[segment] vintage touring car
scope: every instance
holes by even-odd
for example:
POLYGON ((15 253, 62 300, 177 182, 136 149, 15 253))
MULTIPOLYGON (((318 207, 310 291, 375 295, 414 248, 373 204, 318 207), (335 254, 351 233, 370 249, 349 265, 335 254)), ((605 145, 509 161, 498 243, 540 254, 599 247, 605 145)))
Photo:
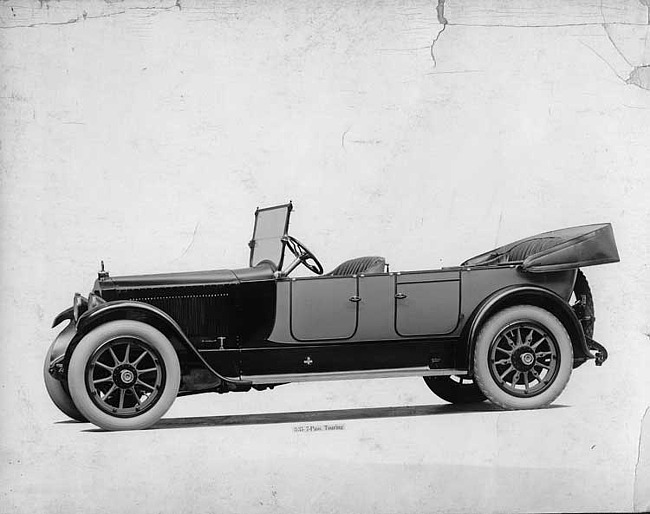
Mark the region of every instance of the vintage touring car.
POLYGON ((112 277, 102 268, 89 296, 74 295, 73 306, 56 316, 53 326, 68 322, 47 353, 44 369, 46 388, 52 400, 63 413, 77 420, 91 422, 106 430, 142 429, 151 426, 165 414, 177 396, 197 393, 260 390, 291 382, 361 378, 422 376, 433 393, 454 404, 488 400, 506 409, 541 408, 556 399, 568 382, 572 369, 593 358, 598 366, 608 357, 605 348, 593 340, 594 309, 590 289, 579 267, 619 261, 611 224, 598 224, 562 229, 523 239, 469 259, 459 266, 432 270, 391 272, 382 257, 372 256, 347 260, 326 274, 316 256, 288 232, 292 203, 256 210, 249 266, 239 269, 112 277), (316 276, 289 277, 302 264, 316 276))

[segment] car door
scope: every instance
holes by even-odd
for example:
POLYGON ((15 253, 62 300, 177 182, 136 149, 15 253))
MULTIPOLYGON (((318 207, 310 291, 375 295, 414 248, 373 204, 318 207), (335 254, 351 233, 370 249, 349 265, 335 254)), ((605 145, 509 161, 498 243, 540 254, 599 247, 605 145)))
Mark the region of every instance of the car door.
POLYGON ((290 326, 292 336, 299 341, 318 341, 329 340, 338 341, 351 338, 357 330, 358 316, 358 293, 357 278, 352 276, 342 277, 327 276, 321 277, 298 278, 291 280, 290 289, 290 326))
POLYGON ((401 337, 412 337, 432 335, 444 335, 453 332, 459 322, 460 292, 460 271, 442 271, 402 273, 396 275, 395 300, 395 330, 401 337))

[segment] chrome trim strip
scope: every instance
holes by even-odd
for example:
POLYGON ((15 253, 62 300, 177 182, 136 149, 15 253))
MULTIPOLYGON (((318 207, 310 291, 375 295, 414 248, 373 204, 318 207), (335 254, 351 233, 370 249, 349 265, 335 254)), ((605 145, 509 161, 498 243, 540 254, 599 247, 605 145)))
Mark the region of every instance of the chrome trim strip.
POLYGON ((197 350, 201 353, 214 352, 221 352, 219 353, 228 352, 240 352, 242 351, 238 348, 202 348, 204 349, 199 349, 197 350))
POLYGON ((278 374, 270 375, 242 375, 241 379, 245 381, 249 381, 255 384, 266 384, 296 382, 340 380, 381 378, 421 376, 445 376, 449 375, 464 376, 468 374, 468 370, 452 369, 431 369, 427 367, 416 367, 414 368, 406 368, 354 371, 311 373, 278 374))

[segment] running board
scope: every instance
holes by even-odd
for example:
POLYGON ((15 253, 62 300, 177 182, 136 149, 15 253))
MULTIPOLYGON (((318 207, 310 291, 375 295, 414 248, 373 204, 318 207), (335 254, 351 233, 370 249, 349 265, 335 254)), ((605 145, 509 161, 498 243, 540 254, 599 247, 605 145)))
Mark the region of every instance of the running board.
POLYGON ((453 369, 431 369, 427 367, 417 367, 415 368, 406 368, 354 371, 311 373, 277 374, 269 375, 242 375, 241 380, 252 382, 254 384, 273 384, 295 382, 342 380, 384 378, 420 376, 447 376, 451 375, 464 376, 468 374, 467 370, 453 369))

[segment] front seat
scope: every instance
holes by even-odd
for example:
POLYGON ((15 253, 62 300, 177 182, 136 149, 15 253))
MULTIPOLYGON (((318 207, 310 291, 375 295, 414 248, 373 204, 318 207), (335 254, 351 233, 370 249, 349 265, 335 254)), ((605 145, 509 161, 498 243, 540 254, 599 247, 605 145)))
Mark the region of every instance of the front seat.
POLYGON ((363 273, 381 273, 385 271, 386 261, 385 263, 385 258, 378 256, 366 256, 347 260, 339 265, 326 275, 329 276, 342 276, 355 275, 363 273))

